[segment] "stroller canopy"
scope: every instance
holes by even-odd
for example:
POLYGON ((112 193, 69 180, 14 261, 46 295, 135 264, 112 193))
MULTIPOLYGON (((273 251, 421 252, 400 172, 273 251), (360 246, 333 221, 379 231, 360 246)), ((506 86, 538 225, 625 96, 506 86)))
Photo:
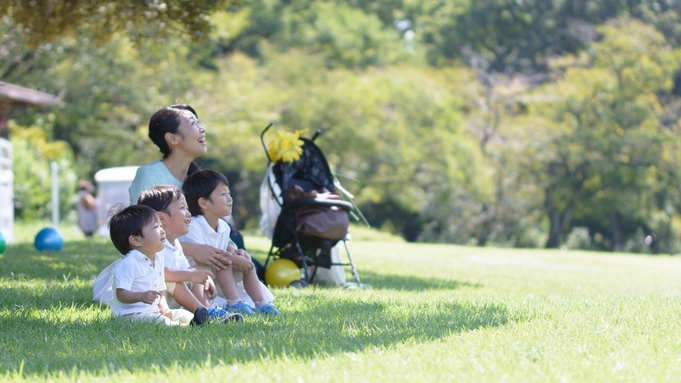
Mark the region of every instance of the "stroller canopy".
POLYGON ((305 192, 309 192, 313 190, 320 191, 326 190, 332 192, 336 191, 333 181, 333 177, 329 166, 323 153, 311 140, 304 138, 299 138, 304 142, 300 158, 292 163, 278 163, 274 165, 273 171, 276 181, 279 185, 283 194, 283 198, 286 203, 287 199, 287 190, 292 186, 296 185, 301 187, 305 192))

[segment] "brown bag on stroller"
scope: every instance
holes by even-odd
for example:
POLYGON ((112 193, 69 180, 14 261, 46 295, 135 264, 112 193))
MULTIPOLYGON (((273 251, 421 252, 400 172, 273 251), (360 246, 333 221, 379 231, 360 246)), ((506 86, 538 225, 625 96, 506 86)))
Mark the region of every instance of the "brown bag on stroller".
MULTIPOLYGON (((294 209, 294 213, 296 218, 296 231, 309 235, 321 238, 333 240, 338 240, 342 239, 347 235, 349 226, 349 217, 347 211, 334 206, 317 205, 312 204, 310 205, 302 205, 294 209)), ((299 185, 294 185, 288 188, 288 201, 293 201, 300 198, 305 198, 314 199, 318 201, 331 200, 342 200, 340 193, 330 192, 325 189, 321 192, 314 190, 306 193, 299 185)))

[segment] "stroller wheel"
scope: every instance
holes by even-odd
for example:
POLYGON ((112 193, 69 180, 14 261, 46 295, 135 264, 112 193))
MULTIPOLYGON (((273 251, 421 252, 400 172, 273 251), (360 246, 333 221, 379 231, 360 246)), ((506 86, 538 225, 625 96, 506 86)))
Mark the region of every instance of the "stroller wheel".
POLYGON ((308 285, 305 281, 301 280, 294 280, 296 281, 292 281, 289 285, 290 288, 301 289, 307 287, 308 285))

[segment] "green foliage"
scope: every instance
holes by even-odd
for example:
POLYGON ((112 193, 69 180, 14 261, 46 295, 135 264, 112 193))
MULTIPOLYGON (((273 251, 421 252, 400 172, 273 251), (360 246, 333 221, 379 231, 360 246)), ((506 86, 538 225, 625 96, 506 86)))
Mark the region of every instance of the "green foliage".
POLYGON ((266 59, 268 47, 274 46, 283 51, 290 49, 303 49, 313 54, 319 54, 324 58, 327 68, 345 67, 352 68, 365 68, 373 66, 383 66, 414 59, 414 53, 400 31, 392 25, 392 19, 386 21, 379 18, 382 14, 373 11, 375 4, 367 5, 372 11, 335 1, 306 1, 284 2, 261 0, 230 7, 228 12, 220 13, 213 16, 213 23, 226 25, 210 36, 208 42, 200 49, 203 61, 210 60, 210 67, 215 69, 215 65, 212 61, 225 52, 239 50, 257 59, 266 59))
POLYGON ((547 70, 548 58, 557 55, 573 54, 585 49, 598 36, 595 32, 596 27, 623 14, 627 14, 657 28, 665 34, 673 46, 679 46, 681 32, 678 6, 674 2, 650 0, 559 0, 555 1, 529 0, 518 1, 512 0, 461 0, 456 1, 422 0, 418 1, 405 1, 404 14, 414 24, 418 43, 427 50, 428 61, 436 65, 447 65, 449 60, 461 58, 464 48, 471 49, 489 60, 492 70, 504 73, 523 73, 547 70))
MULTIPOLYGON (((542 88, 539 92, 552 98, 549 103, 540 103, 531 107, 532 113, 551 117, 551 121, 539 122, 552 128, 525 149, 523 155, 528 165, 533 167, 537 184, 544 187, 546 200, 545 205, 550 214, 563 214, 552 223, 559 230, 551 235, 560 235, 569 221, 573 207, 576 220, 591 216, 609 217, 614 228, 612 245, 620 248, 624 241, 617 237, 621 224, 619 216, 625 216, 648 228, 646 222, 660 206, 656 188, 658 175, 677 166, 677 141, 659 119, 663 109, 658 95, 669 94, 672 86, 671 77, 678 68, 679 53, 671 48, 657 31, 638 22, 624 18, 599 30, 604 38, 594 45, 590 55, 571 60, 579 65, 569 65, 558 81, 542 88), (534 151, 538 147, 549 148, 544 151, 534 151), (669 156, 655 155, 667 151, 669 156)), ((558 243, 555 236, 549 239, 552 246, 558 243)))
MULTIPOLYGON (((568 234, 564 244, 563 244, 562 248, 568 249, 579 250, 577 249, 588 250, 592 248, 591 239, 588 227, 573 227, 569 234, 568 234)), ((644 244, 642 237, 641 239, 641 243, 644 244)))
POLYGON ((181 31, 198 40, 210 31, 210 23, 205 14, 222 8, 231 1, 223 0, 193 0, 190 5, 184 1, 172 0, 147 2, 133 1, 71 0, 67 2, 55 0, 27 1, 15 0, 0 1, 0 15, 10 15, 26 33, 27 41, 34 47, 56 40, 64 35, 82 31, 81 26, 85 25, 96 32, 98 40, 105 41, 117 32, 128 31, 134 39, 151 38, 181 31))
POLYGON ((48 140, 49 123, 39 126, 23 127, 10 123, 11 141, 13 148, 14 194, 14 214, 17 219, 28 220, 51 219, 53 210, 52 201, 52 181, 51 162, 56 163, 58 168, 59 196, 59 216, 64 218, 73 208, 73 198, 76 192, 77 177, 75 170, 73 153, 66 142, 48 140))
POLYGON ((338 66, 355 67, 381 66, 395 62, 401 56, 406 55, 406 45, 395 30, 386 30, 375 16, 347 6, 338 5, 315 2, 312 10, 317 16, 313 24, 304 25, 300 33, 314 52, 319 50, 326 58, 327 66, 331 68, 338 66))
MULTIPOLYGON (((325 131, 318 141, 333 167, 373 225, 413 240, 524 247, 563 245, 575 227, 587 227, 593 249, 644 249, 627 243, 643 235, 655 235, 651 253, 681 251, 681 187, 677 173, 680 150, 679 78, 680 11, 672 2, 648 0, 564 0, 554 1, 524 0, 397 0, 295 1, 257 0, 243 3, 200 1, 178 8, 178 3, 99 3, 103 17, 92 20, 92 2, 78 1, 28 14, 32 8, 57 2, 10 2, 0 6, 0 79, 58 95, 63 102, 49 111, 49 139, 66 141, 74 153, 73 167, 79 177, 89 178, 102 167, 145 164, 161 157, 147 137, 147 120, 155 110, 172 103, 187 102, 197 109, 208 134, 209 153, 197 160, 203 166, 227 173, 235 198, 235 216, 239 225, 254 229, 259 218, 257 189, 267 164, 259 133, 272 120, 276 129, 325 131), (49 14, 55 17, 39 27, 35 21, 49 14), (177 30, 192 31, 190 37, 176 34, 177 30)), ((9 117, 27 127, 45 117, 45 110, 14 110, 9 117)))
MULTIPOLYGON (((104 46, 93 43, 93 35, 89 34, 76 38, 66 37, 44 45, 34 52, 29 48, 24 35, 17 33, 13 22, 5 17, 0 25, 1 30, 11 37, 2 43, 8 50, 8 61, 0 63, 0 73, 5 81, 19 83, 23 86, 40 89, 61 97, 61 103, 51 110, 51 134, 54 139, 63 140, 69 143, 75 154, 80 177, 91 178, 96 171, 102 168, 126 165, 139 165, 157 158, 157 150, 146 136, 146 125, 153 112, 165 105, 186 100, 186 95, 192 83, 185 58, 189 50, 184 46, 185 40, 174 40, 172 44, 160 46, 151 42, 139 50, 124 35, 113 35, 104 46)), ((19 124, 29 125, 42 115, 43 110, 29 109, 14 117, 19 124)))
MULTIPOLYGON (((361 184, 345 183, 363 204, 380 204, 388 201, 404 214, 418 214, 433 206, 448 202, 449 193, 454 186, 476 189, 485 187, 485 178, 480 176, 476 144, 458 128, 461 121, 459 96, 455 89, 461 80, 461 73, 457 70, 404 67, 377 68, 358 73, 341 68, 331 71, 323 70, 324 63, 321 57, 296 51, 285 54, 270 52, 262 66, 245 56, 235 55, 219 63, 219 71, 212 84, 205 84, 206 94, 222 102, 214 105, 203 99, 201 105, 207 105, 210 122, 206 124, 210 148, 202 163, 221 170, 237 173, 244 169, 252 173, 251 186, 259 184, 267 162, 259 135, 268 120, 276 121, 275 129, 307 129, 307 138, 320 128, 324 133, 317 141, 335 172, 344 176, 360 180, 361 184), (282 67, 281 62, 290 64, 282 67)), ((243 205, 254 206, 257 202, 257 195, 250 195, 251 202, 237 199, 237 213, 243 205)), ((382 225, 388 218, 379 213, 370 217, 376 225, 382 225)), ((392 226, 401 232, 405 223, 404 216, 392 226)))

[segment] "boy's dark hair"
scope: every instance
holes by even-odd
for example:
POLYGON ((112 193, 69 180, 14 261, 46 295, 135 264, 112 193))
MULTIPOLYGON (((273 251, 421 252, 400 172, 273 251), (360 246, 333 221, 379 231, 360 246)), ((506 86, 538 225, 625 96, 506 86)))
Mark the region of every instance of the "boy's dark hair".
POLYGON ((113 243, 116 248, 120 253, 125 255, 132 250, 129 241, 130 235, 137 235, 142 236, 142 228, 154 220, 158 220, 158 215, 156 211, 148 206, 138 205, 129 206, 121 210, 121 204, 116 204, 109 212, 110 217, 109 226, 110 236, 113 243))
POLYGON ((146 190, 142 192, 138 199, 138 205, 142 205, 150 207, 156 211, 168 214, 168 209, 169 205, 180 198, 183 193, 178 187, 170 185, 165 185, 161 186, 157 186, 146 190))
POLYGON ((212 192, 221 184, 229 186, 228 180, 222 173, 212 170, 202 170, 188 176, 185 180, 182 186, 182 191, 184 192, 190 214, 193 216, 203 215, 198 202, 200 198, 209 199, 212 192))

